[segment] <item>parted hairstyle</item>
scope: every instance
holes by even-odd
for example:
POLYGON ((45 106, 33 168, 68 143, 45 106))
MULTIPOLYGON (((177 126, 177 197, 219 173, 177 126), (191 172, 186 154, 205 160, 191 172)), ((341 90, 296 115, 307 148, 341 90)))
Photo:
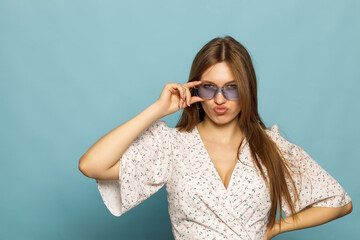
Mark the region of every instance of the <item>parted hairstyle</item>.
MULTIPOLYGON (((240 98, 239 101, 241 108, 238 118, 238 122, 241 130, 249 145, 251 154, 255 164, 267 186, 271 196, 271 207, 269 213, 267 226, 272 228, 276 222, 276 212, 279 210, 280 221, 282 218, 282 201, 286 201, 290 208, 293 218, 297 218, 296 212, 294 206, 299 197, 295 184, 291 176, 289 166, 286 162, 281 152, 275 143, 265 132, 267 128, 258 113, 257 90, 257 82, 254 68, 249 54, 243 45, 230 36, 226 36, 222 38, 218 37, 213 39, 206 44, 202 48, 196 55, 193 61, 191 68, 188 82, 196 81, 200 80, 203 73, 210 67, 217 63, 226 62, 229 66, 234 76, 240 98), (286 178, 291 183, 296 197, 292 200, 286 178), (266 167, 267 177, 265 173, 262 166, 266 167)), ((200 103, 197 103, 200 108, 193 104, 184 109, 176 126, 179 131, 192 131, 198 122, 204 121, 205 113, 200 103)), ((237 154, 239 157, 241 142, 237 154)))

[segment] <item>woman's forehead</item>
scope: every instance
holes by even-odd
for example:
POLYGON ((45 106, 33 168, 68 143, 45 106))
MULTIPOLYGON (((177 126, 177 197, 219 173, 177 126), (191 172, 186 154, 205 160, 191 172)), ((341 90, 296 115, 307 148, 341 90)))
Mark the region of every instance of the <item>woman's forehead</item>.
POLYGON ((226 83, 234 81, 235 78, 230 68, 227 63, 223 62, 221 62, 213 65, 206 70, 204 72, 201 77, 201 81, 208 81, 217 84, 226 84, 226 83))

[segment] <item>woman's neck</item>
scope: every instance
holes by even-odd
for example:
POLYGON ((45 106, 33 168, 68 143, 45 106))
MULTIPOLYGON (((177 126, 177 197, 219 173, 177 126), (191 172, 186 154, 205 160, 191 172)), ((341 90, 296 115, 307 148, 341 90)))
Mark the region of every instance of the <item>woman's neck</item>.
POLYGON ((241 130, 236 119, 225 124, 221 124, 221 125, 214 122, 205 118, 203 121, 197 124, 197 128, 199 132, 204 139, 209 140, 213 142, 217 142, 223 144, 227 144, 237 140, 242 139, 242 135, 241 130))

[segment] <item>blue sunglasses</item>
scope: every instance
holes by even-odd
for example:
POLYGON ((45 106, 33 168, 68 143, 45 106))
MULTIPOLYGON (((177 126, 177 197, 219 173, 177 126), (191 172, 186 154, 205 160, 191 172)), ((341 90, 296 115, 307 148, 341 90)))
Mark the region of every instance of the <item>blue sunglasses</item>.
POLYGON ((233 84, 222 87, 219 87, 215 85, 209 84, 204 84, 202 85, 198 85, 193 88, 194 90, 192 94, 194 96, 199 96, 200 98, 207 99, 211 99, 215 97, 218 92, 221 92, 226 99, 239 99, 239 93, 238 95, 237 85, 233 84))

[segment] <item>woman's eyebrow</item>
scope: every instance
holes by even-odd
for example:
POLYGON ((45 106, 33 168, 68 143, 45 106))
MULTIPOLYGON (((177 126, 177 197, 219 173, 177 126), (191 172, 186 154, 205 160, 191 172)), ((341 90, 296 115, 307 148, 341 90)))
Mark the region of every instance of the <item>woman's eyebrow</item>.
MULTIPOLYGON (((201 81, 203 82, 206 83, 204 82, 209 83, 213 83, 213 84, 215 83, 210 81, 206 80, 201 81)), ((235 81, 236 80, 231 80, 231 81, 224 83, 226 84, 230 83, 234 83, 235 81)))

